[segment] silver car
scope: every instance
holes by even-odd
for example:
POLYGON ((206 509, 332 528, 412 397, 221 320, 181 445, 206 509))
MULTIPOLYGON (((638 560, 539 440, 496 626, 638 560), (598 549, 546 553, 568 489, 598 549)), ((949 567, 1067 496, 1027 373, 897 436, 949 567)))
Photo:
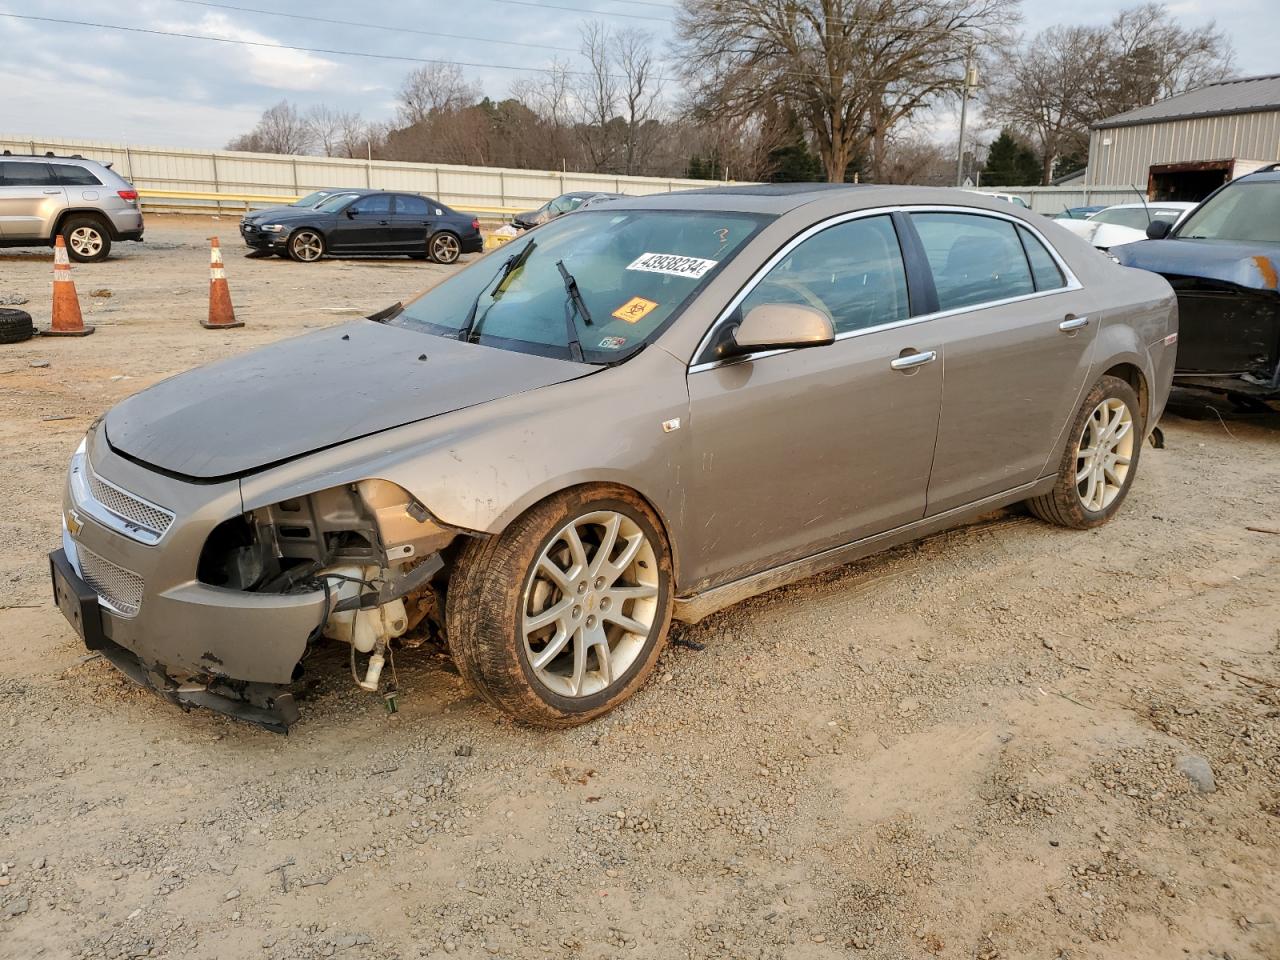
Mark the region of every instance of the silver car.
POLYGON ((109 255, 113 241, 142 241, 144 228, 138 193, 132 184, 101 163, 78 156, 20 156, 7 151, 0 155, 0 247, 51 246, 61 234, 71 259, 82 262, 101 261, 109 255))
POLYGON ((281 731, 299 716, 289 688, 316 644, 347 643, 356 684, 386 694, 388 662, 424 635, 446 642, 462 675, 493 705, 531 723, 558 726, 588 721, 631 696, 654 668, 673 618, 691 622, 752 595, 1023 500, 1044 521, 1077 529, 1098 527, 1121 507, 1169 391, 1177 338, 1175 297, 1161 276, 1120 267, 1047 219, 959 190, 801 185, 730 188, 622 200, 535 228, 405 305, 182 374, 122 402, 92 428, 72 460, 65 499, 63 548, 50 555, 57 602, 89 646, 178 705, 215 707, 281 731))

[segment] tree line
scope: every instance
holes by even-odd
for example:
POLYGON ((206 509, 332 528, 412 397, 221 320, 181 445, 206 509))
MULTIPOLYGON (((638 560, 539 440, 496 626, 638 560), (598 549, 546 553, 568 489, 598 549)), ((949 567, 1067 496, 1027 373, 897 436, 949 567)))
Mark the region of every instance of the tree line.
POLYGON ((1028 37, 1018 36, 1018 0, 684 0, 677 12, 673 55, 665 69, 651 34, 590 21, 581 26, 578 64, 557 60, 495 100, 453 63, 428 63, 408 73, 398 91, 395 117, 375 120, 320 105, 304 111, 284 100, 266 110, 253 130, 229 142, 228 149, 533 169, 561 169, 615 174, 749 180, 813 180, 943 184, 954 180, 956 145, 928 132, 941 111, 956 108, 967 66, 976 64, 981 75, 975 143, 992 140, 983 182, 1007 185, 1042 182, 1083 163, 1090 123, 1230 75, 1233 50, 1217 27, 1184 28, 1162 4, 1150 3, 1120 11, 1105 27, 1053 27, 1028 37))

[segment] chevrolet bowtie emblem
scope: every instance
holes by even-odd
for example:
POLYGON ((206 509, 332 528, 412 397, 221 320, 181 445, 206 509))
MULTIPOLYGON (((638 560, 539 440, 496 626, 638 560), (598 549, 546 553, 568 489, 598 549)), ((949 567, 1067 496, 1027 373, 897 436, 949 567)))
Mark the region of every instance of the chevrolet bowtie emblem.
POLYGON ((79 534, 83 526, 83 522, 76 512, 72 510, 65 513, 65 523, 68 531, 73 537, 79 534))

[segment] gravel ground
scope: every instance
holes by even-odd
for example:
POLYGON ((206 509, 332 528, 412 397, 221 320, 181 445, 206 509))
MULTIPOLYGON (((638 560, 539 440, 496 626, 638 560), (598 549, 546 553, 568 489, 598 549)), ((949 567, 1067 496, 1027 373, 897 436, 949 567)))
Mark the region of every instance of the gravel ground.
MULTIPOLYGON (((400 713, 352 688, 338 648, 316 657, 300 723, 286 739, 211 714, 178 712, 86 655, 49 601, 45 553, 56 545, 65 461, 91 419, 131 392, 190 366, 386 305, 438 280, 450 269, 400 260, 332 261, 313 266, 239 258, 234 221, 151 216, 146 245, 120 245, 118 259, 73 270, 93 337, 0 347, 0 451, 3 455, 0 638, 0 958, 219 958, 619 957, 696 958, 1280 958, 1280 537, 1246 527, 1280 528, 1280 417, 1188 408, 1206 419, 1166 418, 1167 449, 1146 451, 1132 497, 1113 524, 1085 534, 1046 527, 1016 510, 736 606, 678 635, 706 647, 671 646, 650 685, 616 713, 584 728, 553 734, 515 726, 470 695, 443 654, 429 644, 399 656, 400 713), (203 331, 209 231, 222 236, 242 331, 203 331)), ((26 300, 39 325, 47 323, 51 270, 47 250, 0 253, 0 296, 26 300)))

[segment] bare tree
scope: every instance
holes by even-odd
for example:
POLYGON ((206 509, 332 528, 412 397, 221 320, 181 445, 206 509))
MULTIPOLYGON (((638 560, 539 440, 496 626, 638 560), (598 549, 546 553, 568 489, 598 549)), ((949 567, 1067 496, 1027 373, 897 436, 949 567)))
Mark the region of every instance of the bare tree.
POLYGON ((338 155, 342 122, 341 114, 321 103, 310 109, 305 116, 305 121, 315 144, 324 155, 330 157, 338 155))
POLYGON ((398 115, 402 124, 407 126, 424 121, 434 113, 451 112, 474 104, 480 99, 480 90, 478 86, 468 81, 458 64, 430 63, 413 70, 405 79, 399 91, 398 115))
POLYGON ((587 69, 576 86, 575 94, 580 120, 578 127, 580 137, 592 170, 598 172, 608 170, 613 159, 612 138, 609 126, 616 114, 619 100, 619 86, 611 64, 611 37, 608 28, 599 21, 590 21, 581 27, 581 53, 587 61, 587 69))
POLYGON ((1004 42, 1008 28, 1017 18, 1016 0, 753 0, 685 0, 677 22, 696 99, 710 113, 745 118, 757 113, 768 103, 785 102, 802 118, 814 139, 829 180, 842 181, 851 160, 874 144, 883 145, 893 125, 958 86, 958 74, 968 52, 1004 42))
POLYGON ((252 132, 236 138, 228 143, 228 149, 281 154, 306 154, 313 148, 314 138, 310 125, 297 108, 285 99, 265 111, 252 132))
POLYGON ((652 149, 661 108, 662 85, 660 75, 660 64, 653 55, 650 35, 639 30, 622 30, 613 37, 614 62, 621 81, 619 96, 620 113, 625 125, 622 153, 622 173, 636 174, 642 160, 652 149))
POLYGON ((987 93, 987 109, 990 116, 1030 135, 1042 166, 1041 183, 1049 184, 1056 159, 1065 153, 1078 150, 1087 144, 1089 120, 1094 112, 1092 88, 1096 77, 1107 68, 1106 39, 1097 28, 1057 26, 1044 30, 1025 46, 1002 55, 992 66, 996 79, 987 93))

